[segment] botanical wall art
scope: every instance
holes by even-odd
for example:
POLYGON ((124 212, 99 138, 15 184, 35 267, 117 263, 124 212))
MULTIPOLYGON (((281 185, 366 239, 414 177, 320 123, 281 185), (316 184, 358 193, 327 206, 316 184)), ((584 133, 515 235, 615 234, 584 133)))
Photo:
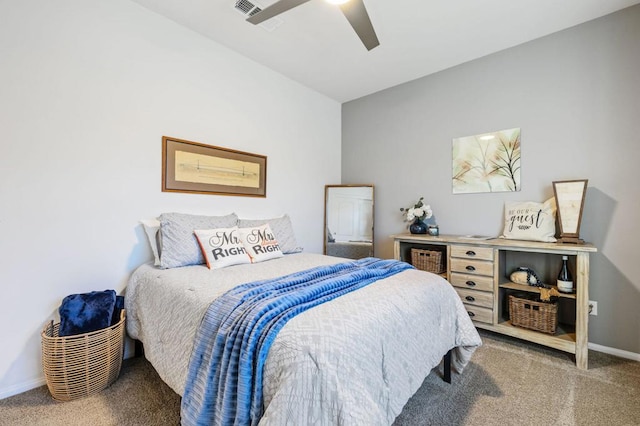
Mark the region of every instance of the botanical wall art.
POLYGON ((266 156, 254 154, 167 137, 163 137, 162 162, 162 190, 168 192, 185 192, 228 195, 238 195, 262 197, 266 197, 266 156))
POLYGON ((452 186, 454 194, 488 192, 503 192, 520 191, 520 166, 521 154, 520 127, 495 132, 457 138, 453 138, 452 159, 452 186))

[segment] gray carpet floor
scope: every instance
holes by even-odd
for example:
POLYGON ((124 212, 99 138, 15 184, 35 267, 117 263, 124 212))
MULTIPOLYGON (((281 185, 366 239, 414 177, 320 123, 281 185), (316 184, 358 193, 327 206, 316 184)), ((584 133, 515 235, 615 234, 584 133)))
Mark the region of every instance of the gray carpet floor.
MULTIPOLYGON (((640 363, 592 351, 589 354, 589 370, 581 371, 574 366, 572 357, 564 353, 506 337, 482 331, 483 345, 474 355, 470 364, 462 375, 454 374, 452 385, 443 382, 440 372, 434 369, 395 421, 394 426, 439 425, 640 425, 640 363)), ((71 402, 55 402, 45 386, 0 401, 0 425, 58 426, 91 425, 179 425, 180 398, 160 380, 154 369, 142 358, 125 360, 119 379, 108 388, 96 395, 71 402)))

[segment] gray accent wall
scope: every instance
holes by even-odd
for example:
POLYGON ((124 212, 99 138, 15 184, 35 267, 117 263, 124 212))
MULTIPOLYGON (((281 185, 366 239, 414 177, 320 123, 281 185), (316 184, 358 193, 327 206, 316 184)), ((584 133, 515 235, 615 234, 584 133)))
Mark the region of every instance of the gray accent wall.
POLYGON ((441 233, 499 235, 502 229, 503 211, 505 201, 542 201, 553 196, 552 181, 589 178, 581 232, 581 237, 595 244, 599 251, 591 257, 590 299, 598 302, 598 316, 590 316, 589 342, 640 355, 640 274, 638 270, 640 255, 640 192, 638 180, 640 160, 640 5, 604 17, 501 52, 343 104, 342 183, 373 183, 375 187, 375 228, 376 256, 393 257, 391 234, 406 232, 399 209, 409 205, 421 196, 431 205, 441 233), (452 138, 521 127, 522 153, 521 192, 503 193, 453 194, 451 184, 452 138))

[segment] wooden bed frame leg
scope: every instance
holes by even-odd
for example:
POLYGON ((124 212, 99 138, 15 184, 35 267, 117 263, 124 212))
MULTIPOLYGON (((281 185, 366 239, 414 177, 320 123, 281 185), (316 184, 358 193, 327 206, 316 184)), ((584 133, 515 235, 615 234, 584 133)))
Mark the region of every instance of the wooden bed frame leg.
POLYGON ((144 356, 144 351, 143 344, 142 342, 138 340, 134 340, 134 357, 139 357, 144 356))
POLYGON ((444 356, 443 361, 443 369, 444 381, 450 384, 451 384, 451 364, 452 350, 454 349, 450 349, 444 356))

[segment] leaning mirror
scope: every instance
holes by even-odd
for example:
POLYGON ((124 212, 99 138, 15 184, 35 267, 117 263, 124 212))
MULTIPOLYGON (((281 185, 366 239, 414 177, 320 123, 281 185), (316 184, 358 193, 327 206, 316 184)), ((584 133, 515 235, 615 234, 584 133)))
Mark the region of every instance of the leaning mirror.
POLYGON ((373 238, 374 224, 373 217, 374 189, 373 185, 325 185, 325 207, 324 254, 332 256, 356 259, 373 256, 373 238))

